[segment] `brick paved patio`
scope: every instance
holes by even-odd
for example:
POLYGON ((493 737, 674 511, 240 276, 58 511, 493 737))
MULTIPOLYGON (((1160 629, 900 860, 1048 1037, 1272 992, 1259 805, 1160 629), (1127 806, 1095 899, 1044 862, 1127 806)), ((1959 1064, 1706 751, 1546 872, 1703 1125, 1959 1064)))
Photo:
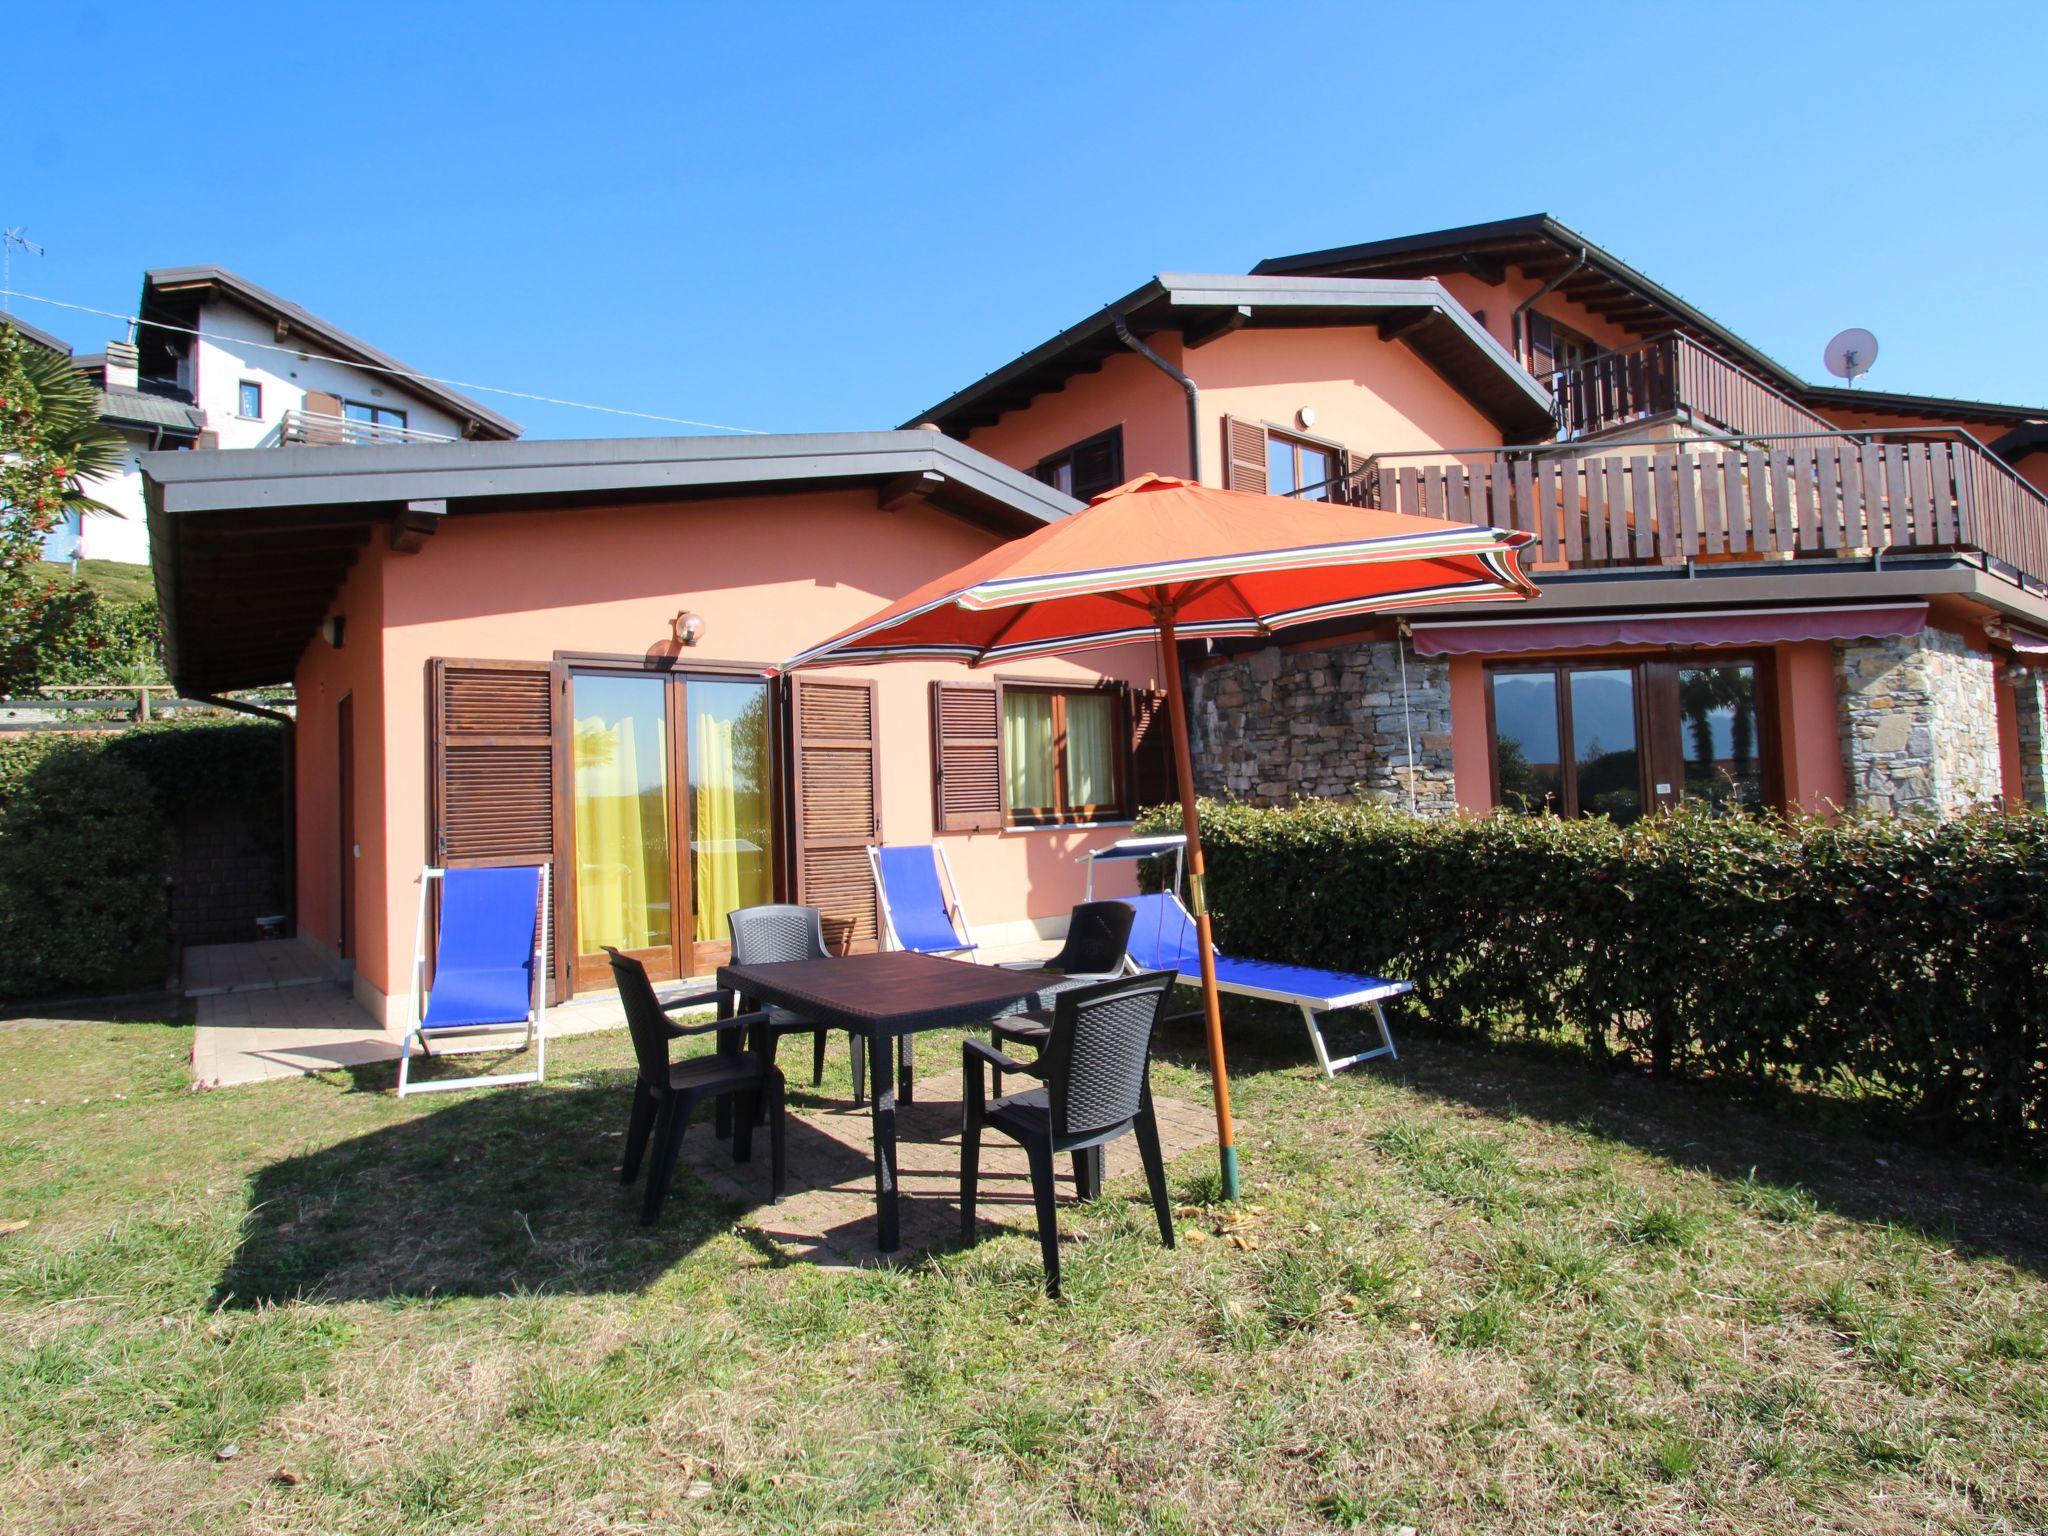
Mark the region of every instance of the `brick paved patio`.
MULTIPOLYGON (((872 1148, 869 1113, 843 1101, 792 1104, 787 1145, 789 1194, 780 1206, 769 1205, 769 1165, 765 1132, 757 1132, 752 1163, 735 1167, 727 1146, 711 1133, 708 1108, 685 1138, 682 1161, 715 1190, 750 1206, 746 1224, 788 1254, 831 1267, 897 1261, 956 1237, 962 1089, 958 1069, 917 1083, 917 1099, 898 1111, 901 1249, 889 1255, 876 1254, 872 1148)), ((1026 1163, 1020 1147, 998 1133, 984 1135, 978 1205, 982 1224, 1035 1230, 1026 1163)), ((1207 1104, 1162 1097, 1156 1100, 1163 1151, 1168 1159, 1213 1140, 1214 1124, 1207 1104)), ((1111 1180, 1142 1177, 1135 1139, 1126 1135, 1108 1148, 1106 1176, 1111 1180)), ((1062 1205, 1072 1198, 1071 1167, 1061 1160, 1062 1205)))

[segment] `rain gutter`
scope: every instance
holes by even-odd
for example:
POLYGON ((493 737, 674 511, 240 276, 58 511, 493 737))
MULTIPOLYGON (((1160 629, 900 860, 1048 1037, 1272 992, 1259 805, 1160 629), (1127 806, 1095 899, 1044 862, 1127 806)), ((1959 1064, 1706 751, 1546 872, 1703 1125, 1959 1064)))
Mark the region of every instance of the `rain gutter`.
POLYGON ((1142 357, 1177 383, 1187 396, 1191 479, 1199 484, 1203 481, 1201 457, 1201 432, 1198 387, 1192 377, 1168 361, 1134 334, 1123 316, 1111 309, 1108 314, 1119 340, 1128 348, 1142 357))

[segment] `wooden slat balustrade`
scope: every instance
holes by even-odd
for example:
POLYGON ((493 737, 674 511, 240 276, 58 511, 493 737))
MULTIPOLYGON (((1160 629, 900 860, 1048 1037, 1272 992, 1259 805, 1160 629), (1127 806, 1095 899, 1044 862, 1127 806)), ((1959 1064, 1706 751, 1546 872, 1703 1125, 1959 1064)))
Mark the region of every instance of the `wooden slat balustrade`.
POLYGON ((1832 425, 1769 385, 1680 333, 1667 333, 1625 350, 1606 353, 1549 375, 1560 438, 1580 438, 1683 412, 1701 426, 1745 438, 1829 431, 1832 425))
POLYGON ((1818 436, 1740 447, 1639 444, 1622 453, 1571 458, 1504 455, 1477 462, 1419 463, 1408 460, 1368 460, 1333 499, 1410 514, 1524 530, 1537 536, 1532 557, 1544 564, 1578 567, 1684 563, 1689 560, 1862 554, 1871 551, 1976 551, 2028 578, 2048 578, 2048 500, 1971 440, 1868 441, 1818 436))

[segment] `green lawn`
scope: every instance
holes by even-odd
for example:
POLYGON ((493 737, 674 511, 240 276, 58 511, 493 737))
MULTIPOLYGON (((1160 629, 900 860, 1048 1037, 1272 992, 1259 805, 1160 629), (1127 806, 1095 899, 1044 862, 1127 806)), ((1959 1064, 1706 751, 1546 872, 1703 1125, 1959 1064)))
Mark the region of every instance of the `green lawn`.
MULTIPOLYGON (((629 1055, 616 1034, 561 1043, 546 1087, 395 1101, 388 1071, 198 1094, 186 1087, 187 1028, 150 1021, 0 1028, 0 1222, 27 1224, 0 1242, 0 1528, 11 1532, 834 1531, 2042 1531, 2048 1516, 2048 1197, 2039 1183, 1814 1124, 1810 1113, 1583 1071, 1533 1055, 1410 1037, 1405 1060, 1322 1083, 1283 1015, 1234 1016, 1249 1198, 1241 1221, 1184 1214, 1180 1249, 1161 1250, 1129 1183, 1075 1215, 1064 1304, 1041 1298, 1032 1240, 1013 1234, 897 1269, 836 1273, 782 1260, 684 1179, 660 1227, 642 1231, 614 1177, 629 1055)), ((1198 1095, 1191 1034, 1168 1039, 1162 1091, 1198 1095)), ((1183 1201, 1209 1193, 1210 1157, 1191 1152, 1173 1170, 1183 1201)))
MULTIPOLYGON (((149 565, 103 560, 77 561, 76 576, 103 596, 117 602, 131 602, 154 597, 155 591, 152 569, 149 565)), ((38 568, 48 580, 65 580, 73 574, 70 563, 45 563, 38 568)))

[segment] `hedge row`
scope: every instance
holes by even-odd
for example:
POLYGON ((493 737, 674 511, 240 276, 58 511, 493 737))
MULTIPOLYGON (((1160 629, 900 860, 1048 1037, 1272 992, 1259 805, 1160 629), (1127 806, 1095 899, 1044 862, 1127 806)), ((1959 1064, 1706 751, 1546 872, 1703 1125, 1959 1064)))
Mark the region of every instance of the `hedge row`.
POLYGON ((259 721, 156 725, 94 736, 38 734, 0 738, 0 999, 118 991, 160 985, 171 961, 168 892, 175 828, 188 818, 221 808, 244 812, 261 836, 281 837, 279 804, 284 728, 259 721))
POLYGON ((1436 1027, 1567 1037, 1604 1062, 1629 1061, 1661 1073, 1703 1073, 1881 1095, 1936 1133, 2039 1154, 2048 1142, 2048 817, 1986 813, 1949 822, 1859 817, 1832 824, 1675 813, 1621 829, 1606 821, 1508 816, 1423 820, 1377 806, 1308 802, 1276 810, 1212 804, 1203 810, 1218 946, 1261 958, 1403 976, 1417 983, 1416 1008, 1436 1027))

